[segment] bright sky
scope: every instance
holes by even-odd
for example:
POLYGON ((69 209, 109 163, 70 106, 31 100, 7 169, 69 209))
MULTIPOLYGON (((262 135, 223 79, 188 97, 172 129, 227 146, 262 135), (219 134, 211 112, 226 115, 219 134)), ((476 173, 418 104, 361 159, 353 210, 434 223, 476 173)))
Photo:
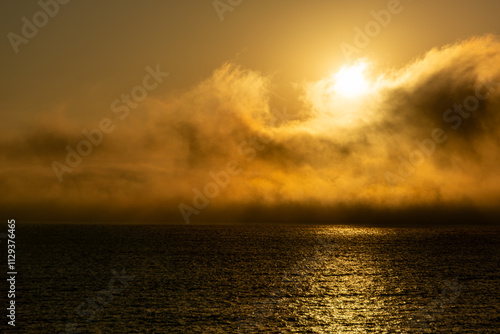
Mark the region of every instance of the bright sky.
POLYGON ((177 222, 200 215, 198 193, 216 192, 202 221, 253 219, 254 209, 270 210, 271 219, 280 220, 285 207, 290 219, 307 220, 318 208, 325 211, 317 216, 329 221, 333 208, 348 208, 357 215, 359 205, 381 209, 426 207, 437 208, 445 215, 447 208, 497 208, 500 195, 500 178, 498 174, 500 126, 500 43, 499 2, 487 0, 368 0, 364 1, 222 0, 125 0, 95 1, 42 0, 1 2, 0 31, 5 34, 0 52, 1 69, 0 178, 3 193, 9 194, 0 205, 26 219, 94 220, 146 219, 177 222), (228 186, 220 175, 233 176, 228 186))
MULTIPOLYGON (((2 68, 0 79, 2 98, 3 127, 10 127, 18 121, 68 104, 72 117, 96 119, 108 110, 110 101, 141 79, 146 66, 159 63, 164 70, 171 73, 169 80, 153 93, 160 95, 173 89, 186 88, 209 76, 213 70, 231 59, 248 68, 276 74, 278 79, 285 81, 316 80, 333 70, 340 68, 345 60, 339 46, 343 42, 352 44, 355 36, 354 28, 363 26, 372 19, 369 11, 386 9, 388 1, 314 1, 266 0, 243 1, 231 11, 223 12, 224 22, 220 20, 211 0, 197 1, 122 0, 106 1, 73 1, 60 6, 59 11, 27 44, 19 44, 19 54, 15 53, 7 37, 3 39, 0 57, 2 68)), ((463 38, 486 33, 500 33, 498 18, 500 4, 491 0, 469 1, 402 0, 402 13, 393 16, 391 22, 359 55, 373 60, 385 67, 402 64, 435 46, 449 43, 463 38)), ((23 23, 21 17, 31 18, 41 8, 36 1, 2 2, 0 30, 6 35, 10 32, 20 34, 23 23)))

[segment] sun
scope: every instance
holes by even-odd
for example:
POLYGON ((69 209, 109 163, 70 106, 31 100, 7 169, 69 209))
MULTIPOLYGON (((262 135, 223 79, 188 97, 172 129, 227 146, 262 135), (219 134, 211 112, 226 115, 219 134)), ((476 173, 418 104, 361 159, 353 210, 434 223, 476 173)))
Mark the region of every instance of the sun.
POLYGON ((335 74, 333 78, 334 82, 333 90, 337 93, 343 96, 348 97, 356 97, 365 94, 369 91, 370 85, 364 74, 364 72, 367 66, 367 62, 363 62, 349 67, 343 67, 340 71, 335 74))

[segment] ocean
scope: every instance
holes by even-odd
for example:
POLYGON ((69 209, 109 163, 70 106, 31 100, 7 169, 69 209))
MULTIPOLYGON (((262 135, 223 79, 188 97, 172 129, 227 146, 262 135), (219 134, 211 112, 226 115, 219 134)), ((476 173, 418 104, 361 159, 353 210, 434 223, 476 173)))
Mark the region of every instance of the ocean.
POLYGON ((16 331, 7 329, 6 333, 375 333, 500 333, 500 281, 499 258, 500 228, 456 228, 372 228, 341 226, 309 226, 257 225, 253 226, 71 225, 22 225, 19 221, 16 232, 17 281, 16 294, 16 331))

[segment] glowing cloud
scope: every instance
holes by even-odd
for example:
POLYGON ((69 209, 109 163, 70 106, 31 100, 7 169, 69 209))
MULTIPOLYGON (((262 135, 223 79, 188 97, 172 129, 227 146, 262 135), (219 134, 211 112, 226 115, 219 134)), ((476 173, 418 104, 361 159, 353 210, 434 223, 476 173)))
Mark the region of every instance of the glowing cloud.
POLYGON ((349 67, 343 67, 339 72, 335 74, 334 79, 335 83, 333 87, 334 91, 339 94, 343 96, 350 97, 354 97, 365 94, 369 91, 370 85, 364 74, 364 70, 367 68, 367 64, 363 62, 349 67))
POLYGON ((500 42, 495 36, 472 39, 431 51, 421 58, 385 76, 384 82, 362 99, 352 98, 343 104, 334 96, 340 94, 359 94, 371 88, 364 74, 367 65, 359 64, 316 82, 304 84, 301 98, 285 104, 294 117, 280 122, 273 122, 275 106, 271 104, 273 77, 229 64, 222 66, 211 76, 190 90, 159 98, 148 97, 141 105, 141 112, 133 114, 60 184, 51 167, 52 160, 64 159, 66 145, 75 145, 80 139, 81 130, 94 124, 72 124, 65 119, 37 122, 22 136, 0 139, 1 184, 4 193, 10 195, 0 204, 24 219, 30 215, 35 219, 67 219, 77 214, 80 219, 146 219, 182 221, 177 205, 192 202, 194 188, 201 189, 234 159, 242 170, 210 200, 210 206, 193 221, 239 220, 253 220, 264 211, 279 221, 299 219, 322 219, 332 214, 340 219, 344 210, 366 206, 377 209, 408 209, 419 206, 473 207, 487 210, 496 208, 500 197, 500 176, 497 171, 500 158, 500 87, 500 42), (406 159, 432 138, 433 129, 440 127, 448 139, 443 143, 435 144, 432 155, 422 151, 424 159, 404 181, 394 185, 388 185, 383 175, 388 171, 397 174, 402 158, 406 159), (476 111, 464 113, 467 117, 446 111, 475 94, 476 89, 488 99, 480 100, 476 111))

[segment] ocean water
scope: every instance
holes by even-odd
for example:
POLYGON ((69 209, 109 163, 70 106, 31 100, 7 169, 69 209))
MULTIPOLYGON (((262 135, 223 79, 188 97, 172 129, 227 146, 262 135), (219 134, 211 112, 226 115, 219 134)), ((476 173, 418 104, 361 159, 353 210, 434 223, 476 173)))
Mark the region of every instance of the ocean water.
POLYGON ((17 332, 24 333, 500 333, 500 308, 499 229, 408 229, 313 226, 164 226, 24 225, 18 223, 16 234, 18 278, 17 287, 17 332))

